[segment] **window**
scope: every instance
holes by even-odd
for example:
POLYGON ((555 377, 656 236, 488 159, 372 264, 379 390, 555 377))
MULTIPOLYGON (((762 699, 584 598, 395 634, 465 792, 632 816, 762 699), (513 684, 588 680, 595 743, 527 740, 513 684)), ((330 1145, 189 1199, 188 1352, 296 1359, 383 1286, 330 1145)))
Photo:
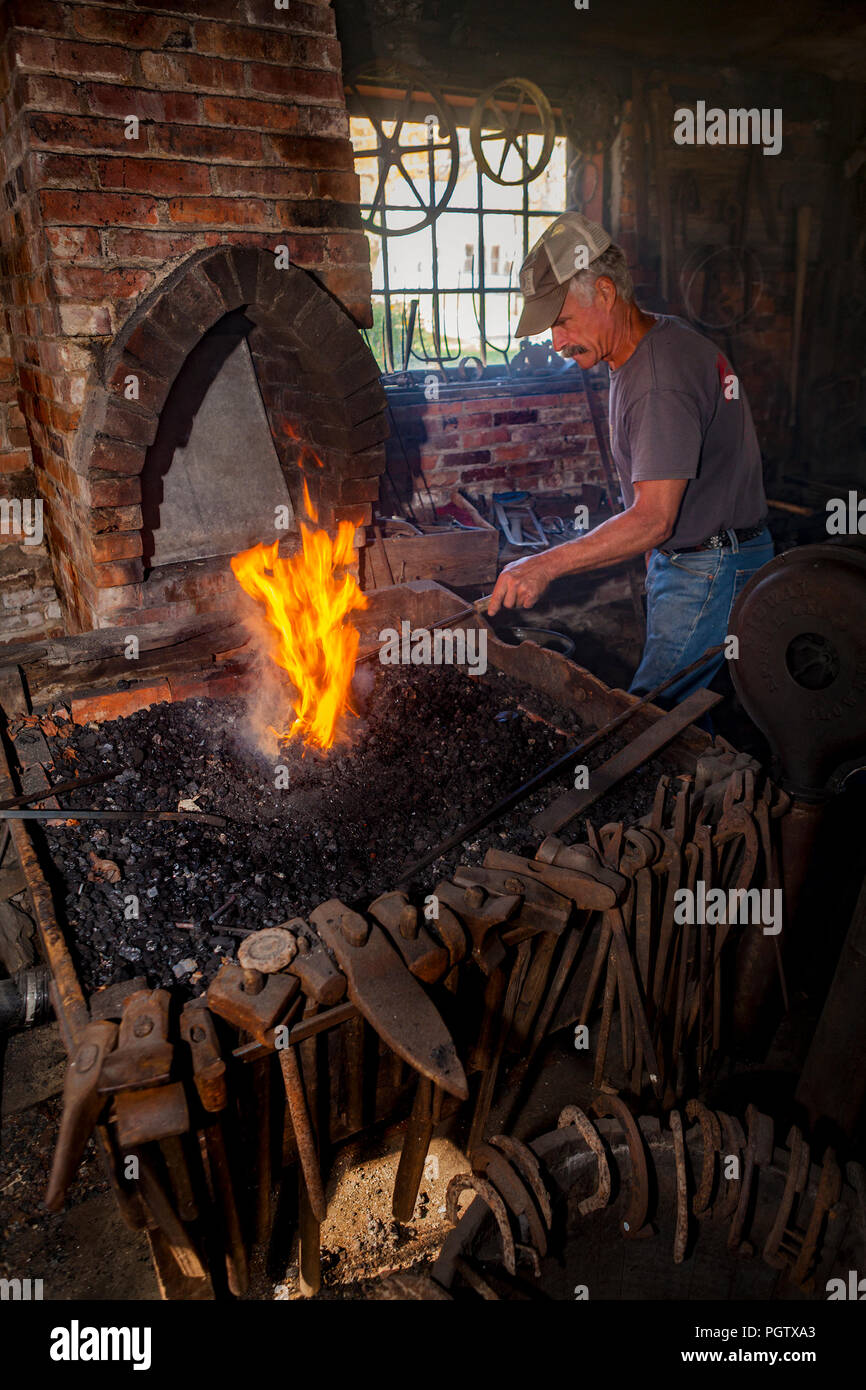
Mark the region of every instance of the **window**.
POLYGON ((522 307, 517 271, 532 244, 566 205, 566 139, 557 135, 546 165, 529 183, 519 182, 524 163, 532 169, 542 156, 544 137, 527 129, 518 137, 521 153, 502 144, 502 166, 486 146, 487 163, 512 183, 498 183, 474 160, 468 123, 473 103, 449 108, 457 129, 457 150, 448 151, 446 138, 431 119, 423 120, 424 94, 397 98, 392 93, 364 94, 364 111, 350 97, 350 129, 361 186, 362 214, 374 220, 379 230, 366 230, 371 244, 375 325, 367 337, 383 371, 455 365, 465 356, 478 356, 485 364, 504 362, 518 350, 512 334, 522 307), (431 205, 441 204, 436 217, 429 217, 431 205), (409 110, 396 134, 398 118, 409 110), (454 185, 444 201, 451 177, 454 185))

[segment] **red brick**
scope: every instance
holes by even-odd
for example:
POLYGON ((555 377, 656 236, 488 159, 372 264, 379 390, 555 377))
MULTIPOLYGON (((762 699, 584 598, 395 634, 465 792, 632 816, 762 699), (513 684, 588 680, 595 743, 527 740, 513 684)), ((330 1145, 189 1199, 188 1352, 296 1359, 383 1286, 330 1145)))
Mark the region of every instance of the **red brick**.
POLYGON ((315 197, 314 175, 310 172, 285 169, 281 167, 252 167, 244 165, 230 166, 214 166, 211 171, 214 191, 221 194, 259 194, 273 199, 298 198, 311 199, 315 197))
POLYGON ((17 34, 14 48, 16 64, 21 68, 42 70, 52 73, 67 74, 75 78, 103 78, 127 80, 132 76, 133 58, 127 49, 110 45, 73 42, 25 33, 17 34))
MULTIPOLYGON (((161 47, 169 37, 182 41, 190 36, 190 25, 176 16, 160 16, 152 14, 138 14, 128 6, 115 10, 93 5, 76 5, 71 7, 71 21, 75 30, 82 38, 119 43, 131 47, 161 47)), ((57 10, 56 3, 48 7, 57 10)), ((25 4, 29 5, 29 0, 24 0, 25 4)))
POLYGON ((105 230, 102 234, 107 254, 125 261, 142 260, 161 264, 173 258, 187 255, 206 244, 200 234, 188 234, 171 231, 144 231, 121 228, 105 230))
POLYGON ((348 144, 349 138, 349 120, 347 112, 343 107, 327 106, 317 106, 311 105, 301 108, 306 117, 306 128, 311 136, 336 137, 342 137, 348 144))
POLYGON ((56 258, 64 260, 91 259, 99 257, 100 253, 99 233, 93 227, 50 227, 45 229, 46 238, 56 258))
POLYGON ((354 170, 354 158, 351 146, 346 141, 300 136, 272 135, 271 142, 278 157, 291 167, 317 169, 335 169, 354 170))
POLYGON ((249 65, 249 85, 252 90, 279 96, 288 101, 296 100, 320 102, 343 102, 343 89, 340 77, 337 73, 325 73, 307 69, 255 63, 249 65))
POLYGON ((30 179, 32 185, 41 186, 51 183, 74 188, 96 188, 95 175, 91 161, 83 157, 71 154, 58 154, 40 150, 33 153, 29 159, 30 179))
POLYGON ((317 173, 315 177, 319 196, 323 198, 330 198, 342 201, 353 202, 360 202, 360 178, 355 172, 324 170, 317 173))
POLYGON ((121 441, 113 438, 109 439, 98 437, 91 449, 89 461, 91 467, 108 473, 136 475, 141 473, 144 464, 145 450, 135 444, 121 441))
POLYGON ((101 186, 107 189, 126 189, 156 196, 161 194, 172 195, 183 193, 210 193, 210 183, 207 166, 203 164, 143 158, 118 158, 97 160, 96 168, 101 186))
POLYGON ((0 473, 10 474, 28 471, 32 466, 30 450, 18 450, 13 452, 0 453, 0 473))
POLYGON ((221 93, 244 90, 245 71, 244 64, 206 57, 193 53, 143 53, 140 60, 143 74, 148 82, 176 89, 190 88, 196 92, 212 89, 221 93))
POLYGON ((54 271, 54 281, 58 294, 81 300, 101 301, 133 298, 148 288, 153 281, 153 273, 142 269, 108 270, 97 268, 73 266, 57 266, 54 271))
POLYGON ((172 222, 182 225, 228 226, 247 226, 268 227, 276 224, 272 205, 260 200, 248 198, 240 199, 209 197, 170 198, 168 205, 169 215, 172 222))
POLYGON ((47 111, 65 111, 74 113, 80 111, 80 102, 76 84, 70 80, 45 74, 18 73, 15 84, 16 104, 23 108, 34 108, 47 111))
POLYGON ((69 704, 72 721, 78 724, 100 723, 127 716, 154 704, 171 701, 172 695, 168 681, 164 679, 147 685, 127 690, 102 693, 92 696, 73 697, 69 704))
POLYGON ((122 507, 92 508, 89 513, 89 529, 92 535, 100 535, 110 532, 126 532, 139 530, 142 525, 142 513, 139 505, 122 507))
POLYGON ((99 192, 72 192, 52 190, 40 190, 39 201, 43 216, 46 221, 62 224, 88 224, 98 226, 118 225, 133 226, 154 226, 158 220, 158 207, 155 199, 128 194, 99 192))
POLYGON ((48 146, 91 151, 110 149, 122 149, 127 150, 141 148, 145 135, 138 142, 126 140, 124 124, 120 121, 99 120, 72 114, 62 115, 39 114, 29 116, 29 127, 35 139, 48 146))
POLYGON ((196 24, 194 29, 195 45, 200 52, 217 54, 249 61, 260 60, 289 65, 301 64, 311 67, 339 70, 341 65, 340 45, 335 38, 306 34, 281 32, 232 25, 196 24))
POLYGON ((86 98, 88 109, 99 114, 123 118, 134 114, 143 122, 148 120, 190 123, 199 120, 198 99, 191 94, 170 92, 159 93, 136 87, 88 83, 86 98))
POLYGON ((285 106, 280 103, 239 98, 204 96, 202 100, 202 117, 216 126, 222 125, 252 129, 287 131, 299 127, 300 119, 298 108, 293 106, 285 106))
POLYGON ((218 129, 198 125, 191 126, 153 125, 148 132, 151 151, 186 156, 208 161, 249 162, 261 161, 263 154, 262 136, 255 132, 218 129))
POLYGON ((108 308, 85 304, 60 304, 59 311, 60 331, 72 335, 90 335, 105 336, 111 332, 111 320, 108 308))
POLYGON ((142 555, 143 549, 142 535, 138 531, 107 533, 94 537, 92 544, 92 552, 95 563, 133 558, 142 555))
POLYGON ((34 29, 47 32, 60 33, 66 32, 68 27, 67 18, 63 8, 57 4, 55 0, 8 0, 10 22, 18 29, 34 29))
POLYGON ((96 508, 117 507, 139 504, 141 500, 141 482, 139 476, 125 477, 115 477, 94 472, 90 476, 90 498, 91 506, 96 508))
POLYGON ((94 580, 97 588, 111 588, 135 583, 141 580, 143 575, 143 562, 137 558, 132 560, 109 562, 97 565, 94 570, 94 580))

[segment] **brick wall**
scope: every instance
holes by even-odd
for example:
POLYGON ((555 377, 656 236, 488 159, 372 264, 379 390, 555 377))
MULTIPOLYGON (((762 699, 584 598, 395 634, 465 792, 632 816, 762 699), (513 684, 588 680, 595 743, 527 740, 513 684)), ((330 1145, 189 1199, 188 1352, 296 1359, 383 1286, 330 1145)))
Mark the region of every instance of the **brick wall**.
MULTIPOLYGON (((388 391, 395 428, 387 443, 388 471, 399 489, 407 464, 418 479, 422 471, 436 503, 444 503, 453 488, 464 488, 469 494, 490 496, 494 491, 525 489, 540 494, 576 490, 582 482, 605 483, 587 401, 581 388, 566 385, 561 375, 539 381, 506 379, 500 383, 461 389, 442 387, 439 401, 425 401, 421 391, 388 391)), ((606 373, 591 377, 598 401, 606 409, 606 373)))
MULTIPOLYGON (((118 335, 186 257, 219 246, 268 250, 287 244, 292 264, 309 272, 361 325, 371 321, 368 247, 362 231, 332 9, 324 0, 293 0, 288 10, 276 9, 272 0, 182 0, 172 3, 82 3, 72 0, 8 0, 0 14, 0 147, 5 177, 0 208, 0 300, 11 345, 2 384, 0 463, 6 478, 33 467, 32 485, 44 497, 47 541, 67 623, 73 631, 111 620, 111 614, 141 605, 142 574, 138 479, 117 448, 109 458, 81 459, 75 443, 83 411, 118 335), (75 592, 83 528, 93 559, 93 593, 75 592)), ((199 611, 213 600, 205 591, 184 595, 187 611, 199 611)), ((163 362, 171 361, 172 324, 164 323, 163 362)))

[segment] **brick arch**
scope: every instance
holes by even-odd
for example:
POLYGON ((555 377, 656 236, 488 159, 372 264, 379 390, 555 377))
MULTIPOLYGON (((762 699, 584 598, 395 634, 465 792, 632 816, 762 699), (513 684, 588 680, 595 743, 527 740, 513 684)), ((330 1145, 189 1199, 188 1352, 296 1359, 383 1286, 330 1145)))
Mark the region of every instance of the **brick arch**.
MULTIPOLYGON (((228 313, 242 308, 255 325, 248 340, 277 453, 298 510, 300 506, 301 470, 306 474, 323 526, 347 517, 360 525, 369 520, 385 465, 386 401, 375 360, 350 316, 310 274, 295 266, 277 270, 274 251, 238 246, 204 251, 189 258, 142 301, 112 344, 90 386, 72 457, 72 469, 85 479, 92 513, 91 535, 129 533, 141 497, 140 480, 165 401, 184 360, 206 332, 228 313), (138 379, 138 400, 125 399, 125 383, 131 375, 138 379), (116 509, 118 526, 112 529, 112 509, 116 509)), ((114 558, 99 558, 106 548, 95 542, 92 583, 99 589, 131 586, 112 606, 129 611, 142 605, 133 592, 144 576, 140 550, 131 537, 126 548, 116 545, 114 558)))

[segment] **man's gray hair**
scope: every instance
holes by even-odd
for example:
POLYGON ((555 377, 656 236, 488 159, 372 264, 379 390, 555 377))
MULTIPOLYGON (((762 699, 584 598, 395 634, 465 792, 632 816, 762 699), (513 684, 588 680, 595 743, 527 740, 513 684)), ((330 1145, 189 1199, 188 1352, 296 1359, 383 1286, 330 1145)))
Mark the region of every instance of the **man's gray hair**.
POLYGON ((634 299, 633 282, 622 247, 612 243, 600 256, 593 260, 589 266, 572 277, 569 283, 569 292, 575 294, 585 304, 590 302, 594 289, 596 280, 602 275, 608 277, 613 283, 620 298, 629 303, 634 299))

